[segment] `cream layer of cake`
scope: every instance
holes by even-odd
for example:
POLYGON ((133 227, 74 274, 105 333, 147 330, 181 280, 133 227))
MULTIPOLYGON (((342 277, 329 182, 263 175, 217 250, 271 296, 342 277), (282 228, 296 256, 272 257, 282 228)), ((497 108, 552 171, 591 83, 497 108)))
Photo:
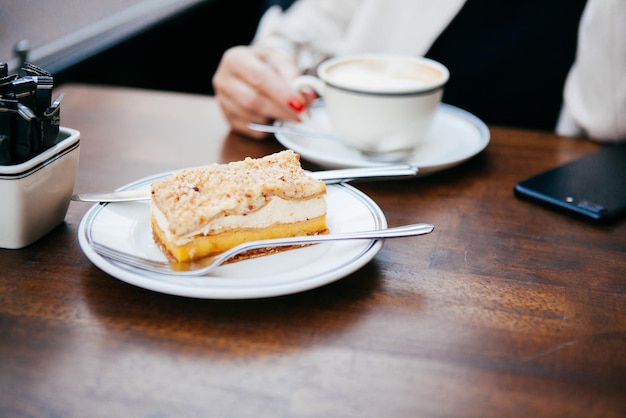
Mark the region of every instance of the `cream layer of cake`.
POLYGON ((291 201, 276 197, 272 197, 263 207, 253 212, 241 214, 233 214, 217 218, 197 229, 181 235, 174 235, 167 219, 157 206, 151 202, 151 213, 154 220, 161 230, 168 241, 178 246, 186 244, 198 236, 205 235, 216 235, 226 230, 241 229, 267 228, 282 223, 294 223, 321 217, 326 214, 327 206, 324 197, 317 197, 303 201, 291 201))

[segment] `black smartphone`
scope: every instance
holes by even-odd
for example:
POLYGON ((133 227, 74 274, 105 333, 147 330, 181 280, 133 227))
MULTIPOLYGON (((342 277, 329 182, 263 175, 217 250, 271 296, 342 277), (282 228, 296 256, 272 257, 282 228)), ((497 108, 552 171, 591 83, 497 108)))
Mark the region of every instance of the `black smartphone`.
POLYGON ((513 191, 517 197, 542 204, 548 207, 568 213, 592 222, 610 222, 626 214, 626 142, 610 145, 606 145, 600 149, 563 165, 538 174, 516 184, 513 191))

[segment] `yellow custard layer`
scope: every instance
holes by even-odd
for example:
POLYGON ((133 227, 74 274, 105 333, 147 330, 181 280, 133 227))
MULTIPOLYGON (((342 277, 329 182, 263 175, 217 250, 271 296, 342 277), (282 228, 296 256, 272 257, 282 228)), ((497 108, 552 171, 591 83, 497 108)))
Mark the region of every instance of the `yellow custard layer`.
POLYGON ((190 242, 179 246, 174 244, 166 239, 165 234, 152 217, 152 227, 153 237, 155 241, 170 260, 179 262, 190 261, 219 253, 247 241, 285 237, 323 234, 328 232, 326 225, 326 214, 313 219, 287 224, 279 224, 264 228, 251 228, 231 230, 208 236, 199 236, 190 242))

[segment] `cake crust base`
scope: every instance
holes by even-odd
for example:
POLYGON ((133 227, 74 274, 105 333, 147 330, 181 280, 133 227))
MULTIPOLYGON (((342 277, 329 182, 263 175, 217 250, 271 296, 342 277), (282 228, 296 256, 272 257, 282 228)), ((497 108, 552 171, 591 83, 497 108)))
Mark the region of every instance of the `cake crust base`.
MULTIPOLYGON (((231 230, 213 235, 203 236, 198 236, 188 243, 181 246, 178 246, 166 240, 165 235, 153 218, 151 220, 152 233, 154 241, 161 250, 171 262, 183 262, 197 260, 209 256, 215 255, 242 243, 256 240, 309 235, 327 234, 329 232, 326 225, 326 215, 295 223, 275 225, 267 228, 256 228, 231 230)), ((285 247, 274 247, 257 249, 244 252, 232 258, 230 262, 276 253, 301 246, 289 246, 285 247)))

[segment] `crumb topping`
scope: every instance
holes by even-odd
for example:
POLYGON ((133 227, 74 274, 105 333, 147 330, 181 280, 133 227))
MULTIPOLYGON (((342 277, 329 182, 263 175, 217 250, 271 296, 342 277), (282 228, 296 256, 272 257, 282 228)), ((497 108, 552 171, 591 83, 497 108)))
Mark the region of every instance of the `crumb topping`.
POLYGON ((151 186, 152 203, 163 213, 168 222, 171 233, 181 235, 197 230, 217 217, 234 215, 245 215, 263 208, 273 196, 288 200, 306 200, 317 197, 326 193, 326 186, 324 182, 315 179, 305 173, 300 164, 300 156, 292 150, 287 150, 256 159, 249 157, 243 160, 224 164, 217 164, 179 171, 163 179, 154 182, 151 186))

